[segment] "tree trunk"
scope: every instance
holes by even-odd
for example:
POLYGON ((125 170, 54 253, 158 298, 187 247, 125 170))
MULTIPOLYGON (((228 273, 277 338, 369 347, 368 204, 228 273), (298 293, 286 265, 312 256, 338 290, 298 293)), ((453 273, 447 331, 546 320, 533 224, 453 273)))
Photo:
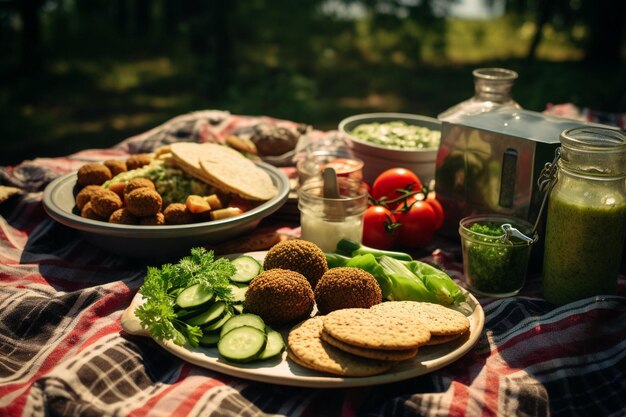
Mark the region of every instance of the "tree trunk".
POLYGON ((150 30, 151 20, 151 0, 135 0, 134 7, 134 18, 135 22, 134 29, 136 33, 140 35, 144 35, 150 30))
POLYGON ((232 69, 232 40, 230 34, 232 4, 230 0, 212 0, 212 20, 214 44, 214 65, 216 84, 216 92, 220 98, 226 94, 230 81, 230 72, 232 69))
POLYGON ((43 62, 41 43, 41 25, 39 13, 41 4, 39 0, 22 0, 18 2, 19 6, 19 11, 22 23, 21 60, 21 67, 23 72, 27 74, 32 74, 41 70, 43 62))
POLYGON ((587 17, 588 21, 589 36, 585 51, 585 56, 587 61, 595 63, 610 64, 618 64, 621 59, 621 48, 624 35, 626 10, 626 2, 622 1, 606 0, 589 0, 587 17))
POLYGON ((542 39, 543 35, 543 29, 546 24, 551 20, 554 12, 554 4, 551 0, 549 1, 540 1, 538 4, 538 9, 536 26, 534 35, 529 48, 527 55, 527 59, 532 60, 536 59, 537 50, 542 39))

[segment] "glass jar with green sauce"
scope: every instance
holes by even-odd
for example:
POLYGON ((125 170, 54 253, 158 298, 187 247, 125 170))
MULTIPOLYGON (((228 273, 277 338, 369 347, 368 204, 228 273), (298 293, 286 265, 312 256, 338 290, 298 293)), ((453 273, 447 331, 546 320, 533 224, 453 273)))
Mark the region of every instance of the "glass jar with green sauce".
POLYGON ((626 135, 618 130, 595 127, 578 127, 566 130, 561 135, 561 156, 557 163, 557 178, 548 200, 543 270, 543 293, 547 301, 560 305, 587 297, 610 294, 615 294, 626 230, 626 135))

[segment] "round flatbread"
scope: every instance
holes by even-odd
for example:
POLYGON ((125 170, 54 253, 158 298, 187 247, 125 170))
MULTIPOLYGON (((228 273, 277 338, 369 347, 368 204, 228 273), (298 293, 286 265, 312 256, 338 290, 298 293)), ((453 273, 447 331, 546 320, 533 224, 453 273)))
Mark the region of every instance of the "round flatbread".
POLYGON ((336 348, 322 341, 320 334, 323 327, 322 318, 314 317, 303 322, 292 329, 288 336, 288 356, 296 363, 307 368, 337 375, 355 377, 365 377, 379 374, 391 369, 394 363, 368 359, 356 356, 336 348))
POLYGON ((428 329, 433 336, 443 336, 460 335, 468 331, 471 326, 467 317, 459 312, 438 304, 424 302, 406 301, 388 301, 386 302, 372 306, 370 310, 380 313, 405 317, 411 317, 420 320, 428 329))
POLYGON ((323 331, 321 333, 321 339, 331 345, 351 354, 366 358, 385 361, 401 361, 413 358, 417 355, 418 349, 396 350, 391 350, 369 349, 353 346, 340 341, 334 338, 327 333, 323 331))
POLYGON ((237 151, 226 146, 210 143, 199 144, 193 143, 176 143, 171 145, 171 152, 175 160, 183 170, 196 177, 221 190, 239 195, 244 198, 252 200, 263 201, 269 200, 277 195, 277 189, 268 173, 261 169, 253 162, 242 155, 237 151))
POLYGON ((428 343, 431 336, 429 331, 418 319, 410 317, 376 312, 370 309, 353 308, 334 311, 323 317, 323 330, 334 338, 351 345, 363 348, 387 350, 398 350, 415 349, 428 343))

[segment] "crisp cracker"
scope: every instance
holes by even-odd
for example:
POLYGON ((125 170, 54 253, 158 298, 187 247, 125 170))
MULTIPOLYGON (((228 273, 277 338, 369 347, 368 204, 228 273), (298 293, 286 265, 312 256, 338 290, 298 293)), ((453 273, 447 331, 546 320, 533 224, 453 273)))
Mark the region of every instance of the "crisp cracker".
POLYGON ((460 335, 468 331, 471 326, 467 317, 459 312, 438 304, 424 302, 408 301, 388 301, 371 307, 371 311, 404 317, 412 317, 421 321, 428 329, 433 336, 441 336, 460 335))
POLYGON ((384 311, 376 312, 370 309, 356 308, 335 310, 322 318, 325 332, 344 343, 363 348, 387 350, 397 350, 414 349, 427 344, 430 339, 431 335, 427 328, 417 318, 388 314, 384 311))
POLYGON ((366 358, 385 361, 400 361, 410 359, 416 356, 418 349, 394 350, 366 349, 350 345, 340 341, 331 336, 323 330, 320 335, 322 340, 333 346, 351 354, 366 358))
POLYGON ((288 356, 296 363, 307 368, 337 375, 353 377, 365 377, 379 374, 389 370, 393 366, 393 362, 378 361, 355 356, 334 347, 322 341, 320 334, 323 327, 322 318, 314 317, 303 322, 292 329, 288 336, 288 356))
POLYGON ((445 344, 458 339, 464 334, 457 334, 457 335, 435 336, 431 336, 431 338, 428 344, 427 343, 428 346, 445 344))

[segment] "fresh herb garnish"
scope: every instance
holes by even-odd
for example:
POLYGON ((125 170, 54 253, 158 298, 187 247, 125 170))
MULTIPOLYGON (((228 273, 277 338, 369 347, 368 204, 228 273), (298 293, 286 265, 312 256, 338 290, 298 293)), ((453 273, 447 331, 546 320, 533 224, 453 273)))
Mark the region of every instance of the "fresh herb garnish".
POLYGON ((228 303, 233 301, 228 279, 235 273, 235 268, 228 259, 222 258, 215 260, 213 251, 208 251, 204 248, 191 248, 191 255, 183 258, 176 264, 166 264, 158 268, 149 266, 144 283, 138 291, 147 300, 134 311, 143 328, 147 329, 154 338, 161 340, 171 340, 178 345, 183 345, 187 342, 196 348, 203 331, 197 326, 190 326, 178 318, 175 306, 176 296, 180 290, 195 284, 199 284, 211 290, 216 296, 228 303))

